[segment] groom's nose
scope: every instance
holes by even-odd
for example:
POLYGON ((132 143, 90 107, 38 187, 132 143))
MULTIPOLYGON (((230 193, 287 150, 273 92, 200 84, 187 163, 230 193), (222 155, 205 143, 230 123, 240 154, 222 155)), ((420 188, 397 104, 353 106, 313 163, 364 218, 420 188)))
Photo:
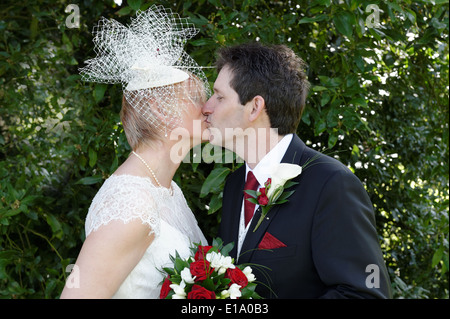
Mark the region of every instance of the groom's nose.
POLYGON ((213 111, 212 98, 211 98, 206 101, 206 102, 203 106, 201 110, 203 115, 207 116, 211 114, 212 114, 213 111))

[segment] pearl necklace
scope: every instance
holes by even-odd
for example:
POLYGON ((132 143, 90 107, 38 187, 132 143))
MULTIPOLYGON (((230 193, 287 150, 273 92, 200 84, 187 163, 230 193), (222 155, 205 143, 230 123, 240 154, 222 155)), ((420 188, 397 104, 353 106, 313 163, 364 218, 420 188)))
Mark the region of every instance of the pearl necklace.
MULTIPOLYGON (((154 172, 151 168, 141 156, 136 153, 137 152, 132 151, 132 155, 133 154, 141 160, 142 162, 147 168, 150 172, 152 176, 156 182, 159 187, 164 188, 160 183, 154 172)), ((170 187, 170 191, 172 194, 172 190, 170 187)))

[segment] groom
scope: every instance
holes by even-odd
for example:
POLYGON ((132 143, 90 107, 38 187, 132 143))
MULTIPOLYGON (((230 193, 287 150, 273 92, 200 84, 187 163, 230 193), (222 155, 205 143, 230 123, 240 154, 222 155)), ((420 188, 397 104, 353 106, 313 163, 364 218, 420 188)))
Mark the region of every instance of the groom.
POLYGON ((230 256, 238 259, 239 264, 249 263, 262 266, 253 266, 259 284, 256 291, 264 298, 391 298, 390 282, 377 236, 372 205, 363 185, 349 169, 336 160, 310 149, 295 133, 300 121, 309 87, 305 73, 303 61, 285 46, 265 46, 258 43, 252 43, 220 49, 217 64, 218 76, 214 85, 214 93, 202 109, 205 119, 210 131, 210 142, 230 149, 245 160, 245 164, 228 177, 223 193, 222 218, 219 235, 225 243, 232 242, 236 244, 230 256), (294 192, 285 203, 273 206, 257 228, 257 224, 261 216, 261 207, 244 200, 244 188, 256 190, 264 187, 273 170, 280 162, 305 166, 301 174, 291 180, 298 183, 290 188, 294 192))

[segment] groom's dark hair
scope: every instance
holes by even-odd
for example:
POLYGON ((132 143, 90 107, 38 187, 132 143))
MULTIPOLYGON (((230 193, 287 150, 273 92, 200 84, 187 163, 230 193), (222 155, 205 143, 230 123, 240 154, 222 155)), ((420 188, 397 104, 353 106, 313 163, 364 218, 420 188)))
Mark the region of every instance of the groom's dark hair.
POLYGON ((291 49, 284 45, 266 45, 256 42, 221 48, 218 52, 218 58, 216 65, 218 73, 223 67, 228 67, 232 73, 230 85, 238 94, 241 104, 245 104, 258 95, 264 98, 266 106, 266 110, 270 120, 271 128, 278 128, 278 134, 283 135, 290 133, 295 133, 300 122, 309 88, 309 83, 304 70, 306 66, 303 60, 294 53, 291 49))

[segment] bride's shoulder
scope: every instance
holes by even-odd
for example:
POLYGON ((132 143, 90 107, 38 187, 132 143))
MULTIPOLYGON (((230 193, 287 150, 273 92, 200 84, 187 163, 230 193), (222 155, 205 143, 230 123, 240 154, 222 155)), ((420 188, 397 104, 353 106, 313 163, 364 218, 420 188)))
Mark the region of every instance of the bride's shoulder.
POLYGON ((134 219, 139 219, 150 226, 155 230, 158 223, 158 210, 156 206, 158 201, 154 196, 150 179, 143 177, 128 175, 111 175, 103 184, 93 199, 86 218, 86 229, 87 233, 114 220, 120 220, 126 223, 134 219))
POLYGON ((111 196, 117 200, 129 200, 135 197, 139 197, 140 198, 143 193, 147 194, 146 199, 150 199, 152 198, 151 194, 152 184, 149 178, 137 176, 129 175, 111 175, 104 183, 101 187, 95 197, 104 196, 111 196))

